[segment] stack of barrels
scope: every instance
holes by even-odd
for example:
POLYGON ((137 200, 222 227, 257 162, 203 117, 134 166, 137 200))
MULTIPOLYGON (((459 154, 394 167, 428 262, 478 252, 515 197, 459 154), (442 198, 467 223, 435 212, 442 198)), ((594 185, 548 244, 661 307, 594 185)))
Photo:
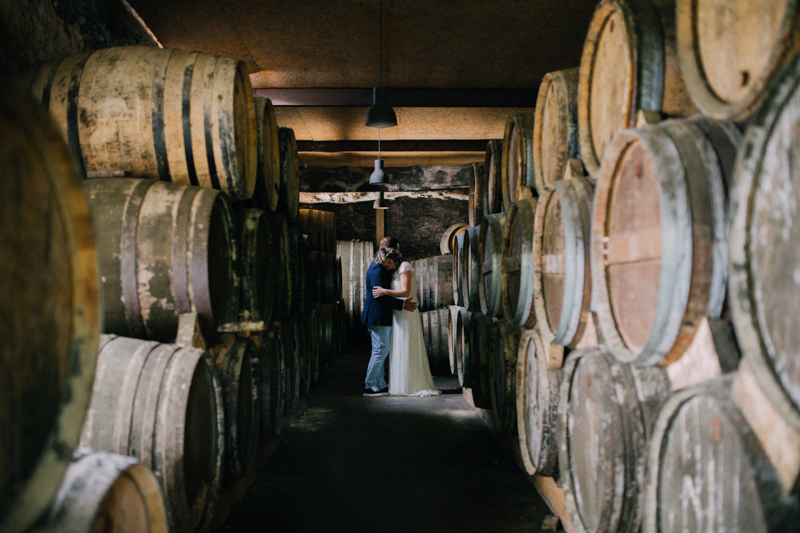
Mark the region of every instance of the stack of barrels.
POLYGON ((352 240, 350 241, 337 241, 337 258, 341 266, 342 291, 341 296, 347 321, 351 332, 363 331, 361 319, 363 305, 366 295, 366 272, 374 258, 376 251, 372 242, 352 240))
POLYGON ((34 97, 15 86, 4 87, 0 113, 0 158, 6 161, 4 206, 2 210, 3 300, 15 302, 15 310, 3 322, 3 372, 10 380, 0 410, 9 437, 3 450, 0 522, 2 531, 26 531, 37 521, 57 529, 57 521, 88 513, 88 529, 101 528, 90 520, 134 520, 155 531, 207 531, 213 526, 220 492, 237 479, 253 474, 260 444, 281 434, 285 420, 317 377, 341 337, 339 268, 335 253, 335 226, 332 214, 300 209, 297 149, 292 129, 278 127, 270 100, 254 97, 246 67, 241 60, 180 50, 127 46, 80 54, 35 69, 23 80, 34 97), (80 444, 74 464, 69 452, 80 444), (102 493, 79 489, 91 485, 102 493))
POLYGON ((800 375, 798 368, 800 262, 793 220, 800 204, 794 147, 800 140, 800 45, 797 6, 782 2, 757 10, 723 10, 691 0, 668 2, 604 0, 598 4, 587 35, 580 67, 546 74, 541 84, 535 114, 509 116, 504 139, 488 142, 485 164, 474 164, 469 197, 470 226, 455 239, 453 274, 456 305, 450 311, 453 365, 474 406, 486 411, 488 421, 518 452, 521 464, 532 477, 555 478, 563 491, 565 528, 574 532, 772 530, 796 529, 800 508, 796 492, 800 471, 800 375))

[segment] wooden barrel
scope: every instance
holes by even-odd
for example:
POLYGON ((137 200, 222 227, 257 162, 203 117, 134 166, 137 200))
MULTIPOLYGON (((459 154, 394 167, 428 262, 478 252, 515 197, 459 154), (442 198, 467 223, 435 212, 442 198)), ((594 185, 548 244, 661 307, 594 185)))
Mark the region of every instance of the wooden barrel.
POLYGON ((280 153, 280 181, 278 211, 285 215, 290 223, 294 223, 298 219, 299 209, 299 166, 296 139, 293 129, 285 127, 278 127, 278 134, 280 153))
POLYGON ((797 30, 800 9, 794 2, 779 0, 766 3, 744 2, 727 5, 725 9, 719 9, 715 3, 695 0, 676 0, 677 53, 689 93, 699 108, 706 114, 716 118, 743 121, 755 113, 765 100, 769 87, 784 65, 792 59, 800 47, 800 34, 797 30))
POLYGON ((562 179, 569 158, 580 158, 578 127, 578 96, 579 68, 574 68, 549 73, 545 75, 540 85, 536 105, 532 143, 536 188, 540 195, 548 182, 562 179))
POLYGON ((481 276, 481 262, 479 257, 480 225, 468 228, 464 235, 464 244, 466 260, 462 265, 462 280, 464 280, 466 286, 464 292, 464 306, 468 311, 477 312, 481 310, 479 292, 480 292, 481 276))
POLYGON ((620 362, 599 348, 573 350, 566 359, 559 401, 559 464, 566 502, 566 507, 576 531, 633 533, 638 531, 641 523, 641 494, 644 487, 644 474, 647 442, 658 408, 669 393, 669 382, 664 369, 657 367, 640 368, 620 362))
POLYGON ((257 170, 252 200, 255 207, 271 213, 277 209, 280 187, 280 154, 278 136, 278 126, 272 102, 269 98, 254 97, 257 134, 257 170))
POLYGON ((105 178, 85 181, 100 255, 98 259, 105 308, 104 321, 105 332, 172 343, 176 337, 180 313, 196 312, 205 337, 214 340, 218 325, 238 321, 239 291, 237 276, 237 253, 229 201, 217 191, 151 180, 105 178))
POLYGON ((136 457, 156 474, 165 498, 171 531, 195 530, 207 531, 215 515, 221 486, 225 448, 225 430, 222 386, 213 358, 203 350, 103 334, 100 341, 92 397, 83 427, 80 444, 98 451, 106 451, 136 457))
POLYGON ((453 255, 441 255, 420 259, 410 263, 417 278, 417 295, 419 303, 419 311, 429 311, 447 307, 455 303, 453 280, 453 255))
POLYGON ((504 231, 502 248, 501 279, 502 302, 504 316, 515 324, 529 328, 536 324, 536 316, 533 310, 534 288, 533 257, 534 223, 538 202, 538 198, 527 198, 514 203, 508 211, 504 231))
POLYGON ((234 207, 234 216, 236 220, 239 239, 239 273, 241 289, 239 319, 246 321, 263 321, 267 324, 271 322, 276 289, 275 276, 275 258, 272 241, 273 232, 270 226, 270 217, 262 209, 234 207))
POLYGON ((273 320, 280 320, 290 315, 292 310, 292 300, 295 296, 292 292, 294 273, 291 268, 291 259, 292 249, 289 228, 286 217, 278 213, 273 213, 270 217, 270 225, 272 229, 272 249, 276 266, 274 273, 275 283, 275 298, 273 302, 273 320))
POLYGON ((312 289, 312 301, 317 302, 332 304, 339 300, 341 291, 337 291, 337 284, 341 271, 337 258, 335 253, 310 251, 309 277, 308 281, 311 285, 312 289))
POLYGON ((538 330, 526 329, 521 336, 518 353, 516 394, 517 432, 524 468, 529 475, 552 476, 556 474, 558 461, 558 442, 557 438, 559 394, 563 372, 562 367, 564 355, 563 346, 548 343, 542 336, 538 330))
POLYGON ((800 430, 800 367, 797 363, 800 346, 800 329, 797 324, 798 271, 800 263, 797 253, 798 231, 793 222, 800 192, 795 180, 794 151, 798 141, 797 125, 800 121, 795 109, 800 98, 800 60, 793 62, 783 77, 778 79, 764 106, 751 123, 741 149, 742 156, 737 165, 731 197, 729 295, 728 299, 739 345, 748 360, 761 387, 775 408, 795 428, 800 430))
POLYGON ((479 251, 478 250, 480 268, 479 299, 481 312, 486 315, 497 317, 503 317, 502 292, 502 271, 503 241, 504 231, 507 219, 506 213, 499 213, 486 216, 480 227, 480 234, 478 243, 479 251))
POLYGON ((312 251, 326 252, 336 252, 336 235, 335 214, 331 212, 311 209, 299 209, 297 224, 298 229, 303 233, 308 235, 310 247, 312 251))
POLYGON ((512 434, 516 433, 517 416, 516 411, 517 381, 516 374, 520 340, 524 329, 506 320, 499 320, 495 329, 496 339, 495 343, 496 351, 489 364, 492 411, 496 425, 499 431, 506 434, 512 434))
POLYGON ((682 79, 675 48, 674 13, 674 1, 658 1, 659 9, 650 0, 603 0, 598 5, 589 26, 582 53, 578 94, 578 111, 580 154, 589 174, 597 180, 605 148, 617 132, 635 126, 639 110, 681 117, 692 115, 695 111, 682 79))
POLYGON ((108 48, 70 56, 41 70, 31 85, 31 90, 58 123, 75 157, 89 177, 123 172, 127 175, 223 190, 236 200, 252 197, 256 179, 257 161, 255 110, 247 67, 242 60, 183 50, 136 46, 108 48))
POLYGON ((285 392, 284 415, 290 415, 296 412, 299 403, 301 374, 300 357, 300 331, 297 317, 286 317, 280 321, 280 325, 284 349, 285 373, 285 392))
POLYGON ((260 395, 262 402, 261 412, 262 416, 261 430, 262 440, 269 435, 279 435, 282 430, 285 396, 286 370, 285 366, 283 341, 281 328, 274 324, 264 333, 258 355, 258 359, 261 369, 261 391, 260 395))
MULTIPOLYGON (((293 293, 298 295, 296 299, 293 297, 292 308, 292 314, 298 316, 307 312, 312 301, 312 293, 313 285, 311 252, 309 246, 308 236, 303 234, 295 227, 290 229, 292 239, 293 247, 291 251, 291 267, 294 274, 293 279, 294 286, 293 293), (293 244, 296 240, 296 246, 293 244)), ((338 265, 334 264, 334 286, 339 270, 338 265)), ((329 290, 336 295, 335 287, 329 290)), ((335 264, 335 254, 329 254, 333 256, 335 264)))
POLYGON ((164 500, 157 479, 150 469, 140 464, 136 458, 105 452, 92 452, 77 458, 67 469, 57 493, 51 504, 47 522, 35 531, 54 533, 65 533, 81 531, 110 531, 121 533, 167 533, 169 528, 164 500))
POLYGON ((322 362, 326 363, 332 361, 335 353, 334 342, 335 337, 334 324, 333 305, 329 304, 316 303, 312 304, 317 314, 318 326, 320 330, 320 357, 322 362))
POLYGON ((593 189, 591 182, 585 178, 575 178, 568 180, 551 181, 542 191, 534 225, 533 256, 533 304, 538 323, 538 328, 548 342, 574 347, 582 338, 588 325, 593 319, 589 308, 591 300, 591 228, 593 189))
POLYGON ((464 245, 466 231, 465 227, 465 231, 456 235, 453 255, 453 271, 454 305, 462 308, 465 304, 465 299, 466 281, 465 277, 466 259, 464 245))
POLYGON ((457 348, 456 344, 457 334, 457 318, 460 307, 456 305, 448 307, 449 313, 447 318, 448 346, 448 355, 450 370, 450 374, 457 376, 459 375, 457 356, 457 348))
POLYGON ((798 497, 787 495, 780 483, 780 477, 764 451, 760 442, 733 401, 730 394, 731 381, 729 377, 678 391, 667 400, 658 414, 647 450, 647 479, 643 502, 644 517, 642 531, 649 533, 672 531, 743 531, 764 533, 796 530, 798 517, 798 497))
POLYGON ((502 185, 502 203, 504 212, 508 212, 512 204, 516 201, 532 197, 535 191, 535 178, 533 152, 533 115, 529 113, 517 113, 509 116, 506 123, 502 149, 501 181, 502 185))
POLYGON ((667 364, 679 358, 692 339, 700 320, 705 316, 719 317, 725 295, 727 264, 727 220, 725 191, 739 140, 738 130, 732 125, 703 118, 671 121, 619 133, 609 148, 595 190, 592 245, 592 275, 598 327, 610 350, 620 360, 644 365, 667 364))
POLYGON ((420 313, 422 328, 430 368, 432 375, 446 376, 451 375, 449 360, 449 341, 448 332, 449 308, 443 308, 420 313))
POLYGON ((320 361, 320 341, 319 328, 316 310, 310 308, 304 317, 305 321, 304 326, 305 347, 308 364, 307 377, 309 390, 312 384, 317 382, 321 374, 320 361))
POLYGON ((473 362, 471 358, 475 356, 472 348, 471 323, 472 313, 463 308, 458 308, 455 318, 454 349, 455 349, 456 371, 453 373, 459 377, 459 384, 463 387, 471 387, 473 380, 473 362))
POLYGON ((484 169, 484 177, 485 189, 483 197, 483 217, 490 214, 503 212, 502 179, 502 140, 496 139, 488 140, 484 169))
POLYGON ((494 331, 498 319, 478 313, 472 313, 470 321, 470 330, 472 339, 470 343, 471 352, 468 358, 472 363, 470 372, 472 376, 472 396, 474 405, 478 408, 487 409, 492 409, 491 365, 495 363, 497 353, 496 342, 497 338, 494 331))
POLYGON ((341 262, 342 291, 341 295, 352 329, 361 323, 361 311, 366 296, 365 289, 366 272, 374 257, 374 245, 368 241, 337 241, 337 257, 341 262))
POLYGON ((455 245, 456 237, 464 232, 469 225, 465 223, 456 223, 448 227, 442 235, 440 239, 440 251, 442 255, 455 254, 455 245))
POLYGON ((214 359, 221 379, 223 398, 226 446, 225 454, 226 458, 225 477, 229 480, 235 480, 246 476, 252 471, 256 463, 262 418, 262 400, 260 396, 262 389, 262 374, 256 346, 250 339, 232 339, 232 343, 222 344, 208 350, 214 359))
POLYGON ((486 181, 483 163, 472 163, 471 167, 469 191, 468 209, 469 225, 474 226, 480 223, 480 222, 487 213, 483 211, 487 204, 484 198, 486 193, 486 181))
POLYGON ((89 210, 78 172, 60 133, 35 100, 14 87, 0 81, 0 172, 0 258, 0 301, 5 302, 0 313, 0 363, 5 379, 0 405, 0 424, 3 428, 0 443, 0 531, 24 532, 48 506, 70 461, 64 450, 71 450, 78 443, 79 431, 74 421, 82 419, 89 401, 102 314, 94 239, 89 210))

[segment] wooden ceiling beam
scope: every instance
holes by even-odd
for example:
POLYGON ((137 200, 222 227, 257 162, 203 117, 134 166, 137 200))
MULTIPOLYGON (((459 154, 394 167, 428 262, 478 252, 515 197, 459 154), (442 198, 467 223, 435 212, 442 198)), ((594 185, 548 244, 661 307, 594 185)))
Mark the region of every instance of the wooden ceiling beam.
MULTIPOLYGON (((389 103, 394 107, 482 107, 535 108, 539 88, 521 89, 461 88, 448 89, 422 88, 388 88, 389 103)), ((269 98, 274 106, 299 107, 368 107, 372 105, 373 88, 260 88, 253 91, 255 96, 269 98)))
MULTIPOLYGON (((488 140, 393 140, 391 141, 382 141, 380 146, 382 152, 480 152, 486 150, 488 140)), ((377 141, 348 140, 350 141, 297 141, 298 152, 377 152, 377 141)))

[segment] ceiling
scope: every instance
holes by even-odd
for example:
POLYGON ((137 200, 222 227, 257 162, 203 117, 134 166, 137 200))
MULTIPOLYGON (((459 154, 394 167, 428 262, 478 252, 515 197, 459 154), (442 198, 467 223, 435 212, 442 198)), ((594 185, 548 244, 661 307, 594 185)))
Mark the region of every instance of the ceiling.
POLYGON ((437 0, 378 0, 241 0, 234 2, 203 0, 128 0, 163 46, 196 50, 240 58, 247 62, 256 94, 274 99, 278 124, 293 128, 299 143, 301 163, 323 166, 370 166, 376 150, 363 141, 377 141, 378 130, 363 126, 373 87, 381 83, 381 60, 383 79, 398 118, 398 127, 381 129, 383 156, 388 166, 456 164, 483 160, 486 139, 502 138, 507 116, 519 112, 533 113, 540 79, 548 72, 578 66, 585 34, 597 1, 593 0, 437 0))

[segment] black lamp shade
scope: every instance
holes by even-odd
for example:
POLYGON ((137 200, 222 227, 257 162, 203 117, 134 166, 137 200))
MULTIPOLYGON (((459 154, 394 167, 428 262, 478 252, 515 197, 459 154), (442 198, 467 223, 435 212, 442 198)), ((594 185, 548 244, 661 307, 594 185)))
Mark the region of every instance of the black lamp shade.
POLYGON ((386 88, 382 87, 375 87, 373 93, 373 104, 368 112, 365 125, 369 127, 381 128, 397 126, 397 121, 396 114, 388 103, 388 94, 386 88))

